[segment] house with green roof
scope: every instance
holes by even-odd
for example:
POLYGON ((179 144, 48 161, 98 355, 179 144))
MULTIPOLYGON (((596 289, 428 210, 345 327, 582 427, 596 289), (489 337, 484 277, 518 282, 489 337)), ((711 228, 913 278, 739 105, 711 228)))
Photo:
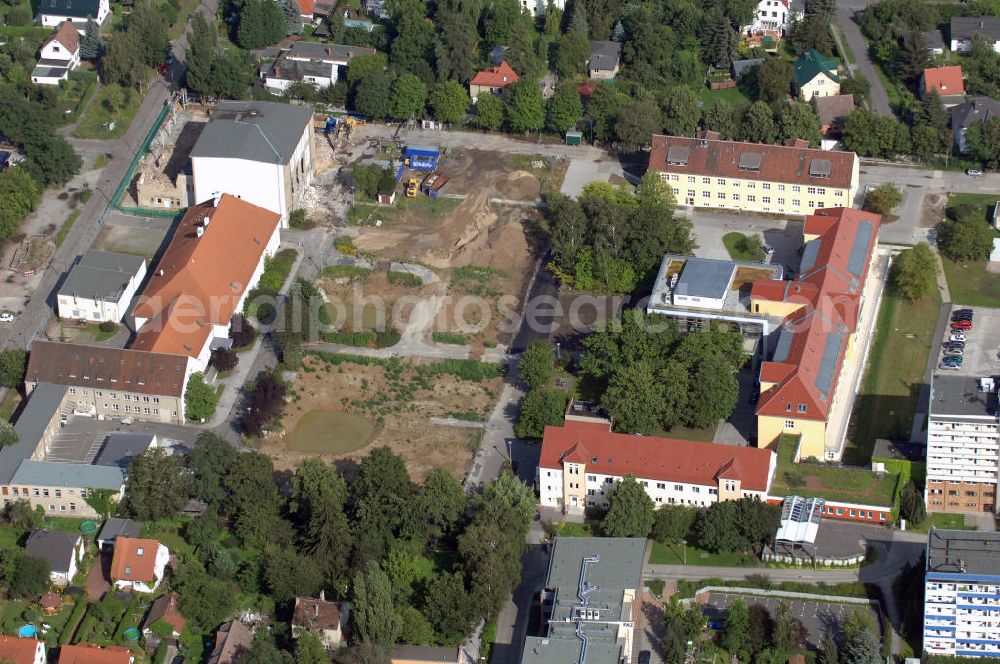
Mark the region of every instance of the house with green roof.
POLYGON ((838 64, 836 60, 825 56, 813 48, 800 55, 794 66, 794 82, 796 93, 806 101, 810 101, 815 96, 828 96, 840 94, 841 78, 838 73, 838 64))

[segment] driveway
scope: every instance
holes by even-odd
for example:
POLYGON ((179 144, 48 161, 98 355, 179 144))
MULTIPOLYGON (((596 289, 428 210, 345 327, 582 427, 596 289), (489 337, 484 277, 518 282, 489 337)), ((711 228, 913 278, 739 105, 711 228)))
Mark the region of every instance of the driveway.
POLYGON ((93 602, 99 601, 107 591, 111 589, 110 574, 113 552, 111 551, 101 551, 95 560, 88 574, 85 585, 88 601, 93 602))

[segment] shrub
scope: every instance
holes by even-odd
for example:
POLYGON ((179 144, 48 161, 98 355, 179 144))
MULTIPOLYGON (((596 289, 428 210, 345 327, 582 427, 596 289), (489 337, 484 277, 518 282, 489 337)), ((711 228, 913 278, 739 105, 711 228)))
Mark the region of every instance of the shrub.
POLYGON ((252 346, 257 337, 258 333, 255 327, 241 314, 235 314, 231 321, 229 336, 233 341, 233 349, 243 349, 252 346))
POLYGON ((110 334, 116 332, 118 329, 118 325, 112 321, 102 321, 98 327, 101 332, 110 334))
POLYGON ((273 373, 265 371, 258 374, 250 391, 248 409, 241 417, 241 423, 244 433, 251 436, 259 435, 280 415, 284 402, 286 387, 282 381, 273 373))
POLYGON ((219 347, 213 350, 211 354, 209 363, 219 372, 231 371, 238 365, 238 356, 234 351, 228 348, 219 347))
POLYGON ((349 277, 366 277, 371 274, 372 270, 354 265, 332 265, 324 268, 321 275, 328 278, 349 277))
POLYGON ((218 403, 219 396, 215 389, 205 383, 202 373, 197 372, 190 375, 185 393, 185 411, 188 419, 199 421, 205 421, 211 418, 218 403))
POLYGON ((902 202, 903 196, 899 188, 894 183, 890 182, 881 185, 868 192, 864 200, 864 209, 875 213, 884 215, 889 213, 902 202))
POLYGON ((422 285, 423 283, 422 279, 418 276, 408 272, 394 271, 388 271, 387 278, 389 283, 409 287, 417 287, 422 285))
POLYGON ((26 370, 28 352, 23 349, 15 348, 0 351, 0 384, 6 387, 13 388, 20 386, 23 382, 26 370))
POLYGON ((437 331, 432 333, 432 338, 435 343, 458 345, 464 345, 468 343, 469 339, 466 335, 444 331, 437 331))
POLYGON ((357 254, 357 250, 353 243, 353 239, 349 236, 340 236, 335 239, 334 245, 335 249, 340 252, 347 255, 353 256, 357 254))
POLYGON ((315 221, 307 217, 306 213, 304 209, 297 209, 292 212, 289 217, 289 226, 294 229, 303 230, 308 230, 313 228, 317 225, 315 221))

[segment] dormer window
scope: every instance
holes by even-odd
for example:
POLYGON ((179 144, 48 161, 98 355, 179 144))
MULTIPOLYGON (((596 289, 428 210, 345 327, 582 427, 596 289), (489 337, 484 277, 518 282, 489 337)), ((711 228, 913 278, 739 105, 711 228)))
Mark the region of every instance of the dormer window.
POLYGON ((803 403, 799 403, 801 404, 798 404, 798 412, 801 413, 806 413, 807 411, 807 405, 803 403))
POLYGON ((137 550, 137 556, 141 557, 142 556, 144 555, 144 549, 143 547, 139 547, 137 550))
POLYGON ((130 576, 131 574, 131 570, 132 570, 131 566, 126 566, 125 568, 125 572, 124 572, 126 576, 130 576))

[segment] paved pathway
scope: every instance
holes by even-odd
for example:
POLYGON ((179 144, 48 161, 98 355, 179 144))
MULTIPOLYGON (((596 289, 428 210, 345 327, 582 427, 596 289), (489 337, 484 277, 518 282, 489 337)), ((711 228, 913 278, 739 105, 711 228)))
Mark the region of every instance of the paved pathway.
POLYGON ((855 10, 845 3, 841 3, 837 16, 837 24, 841 27, 848 45, 857 62, 854 68, 858 69, 870 83, 869 104, 872 110, 881 115, 894 116, 885 87, 868 53, 868 44, 854 19, 855 10))

